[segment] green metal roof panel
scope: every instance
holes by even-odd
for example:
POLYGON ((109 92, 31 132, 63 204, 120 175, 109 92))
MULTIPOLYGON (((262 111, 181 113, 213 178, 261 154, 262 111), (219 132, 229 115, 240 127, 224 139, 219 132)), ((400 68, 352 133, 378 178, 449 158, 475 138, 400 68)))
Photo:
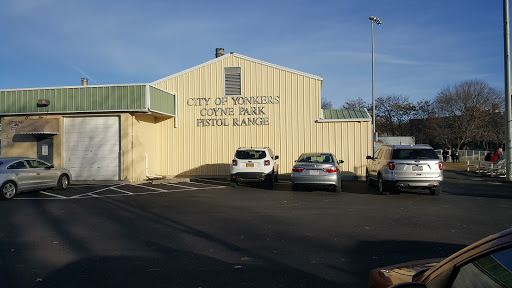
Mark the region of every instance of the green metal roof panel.
POLYGON ((173 94, 152 86, 149 86, 150 102, 150 110, 161 113, 169 115, 176 115, 175 110, 176 109, 175 105, 176 95, 173 94))
POLYGON ((146 101, 145 84, 139 85, 99 86, 59 87, 53 88, 28 89, 12 90, 0 90, 0 114, 19 114, 42 113, 83 112, 93 112, 146 110, 146 101), (37 107, 37 101, 41 99, 46 99, 50 100, 50 105, 46 107, 37 107))
POLYGON ((366 109, 362 108, 356 108, 354 109, 324 109, 323 112, 323 118, 326 119, 332 120, 339 119, 371 119, 371 118, 366 109))

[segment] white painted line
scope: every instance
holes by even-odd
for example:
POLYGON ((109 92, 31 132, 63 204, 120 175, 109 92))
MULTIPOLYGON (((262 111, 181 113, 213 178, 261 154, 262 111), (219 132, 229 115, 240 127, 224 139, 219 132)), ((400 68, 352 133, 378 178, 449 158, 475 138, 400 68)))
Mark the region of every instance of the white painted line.
POLYGON ((122 184, 116 185, 108 187, 94 191, 78 195, 71 197, 69 198, 76 198, 86 195, 93 195, 93 193, 101 192, 102 191, 113 188, 118 187, 125 185, 124 183, 122 184))
MULTIPOLYGON (((136 184, 129 184, 131 185, 141 187, 150 189, 158 191, 168 191, 166 190, 155 188, 150 187, 136 184)), ((139 194, 141 193, 136 193, 139 194)))
POLYGON ((71 199, 70 197, 66 198, 51 198, 41 197, 37 198, 23 197, 14 197, 16 198, 12 198, 12 200, 62 200, 71 199))
MULTIPOLYGON (((202 185, 206 185, 210 186, 207 188, 220 187, 225 187, 227 186, 222 186, 218 185, 208 184, 196 182, 192 182, 192 180, 190 183, 198 184, 202 185)), ((199 188, 197 189, 201 189, 203 188, 199 188)))
MULTIPOLYGON (((196 188, 187 186, 179 185, 171 183, 164 183, 162 184, 169 185, 185 188, 188 188, 188 190, 196 190, 201 188, 196 188)), ((175 190, 178 191, 180 190, 175 190)))
POLYGON ((214 182, 219 183, 229 184, 230 182, 228 180, 224 181, 213 180, 201 178, 193 178, 196 179, 206 181, 214 182))
POLYGON ((82 184, 78 185, 72 184, 68 187, 74 188, 79 187, 91 187, 102 186, 115 185, 113 184, 82 184))
POLYGON ((135 194, 131 192, 130 192, 115 188, 110 188, 113 190, 119 191, 127 194, 135 194))
MULTIPOLYGON (((200 188, 193 188, 185 186, 178 185, 170 183, 162 183, 169 185, 178 186, 186 189, 171 190, 153 189, 158 191, 143 192, 141 193, 132 193, 121 190, 114 187, 110 187, 102 189, 96 191, 75 196, 71 197, 67 197, 59 196, 63 198, 46 198, 40 197, 36 198, 24 197, 20 198, 16 197, 12 199, 17 200, 64 200, 75 199, 96 198, 111 197, 128 196, 132 196, 150 194, 169 193, 176 192, 197 190, 214 189, 225 188, 225 186, 219 186, 200 188), (127 194, 118 194, 100 195, 92 194, 106 190, 107 189, 112 189, 118 191, 124 192, 127 194)), ((121 186, 126 184, 122 184, 121 185, 117 185, 117 187, 121 186)), ((145 188, 149 188, 151 187, 141 186, 145 188)), ((127 184, 128 185, 135 185, 133 184, 127 184)), ((141 185, 137 185, 135 186, 139 186, 141 185)))
POLYGON ((40 191, 40 193, 56 197, 61 198, 69 198, 64 196, 63 196, 50 193, 42 191, 40 191))
POLYGON ((151 194, 168 193, 184 191, 190 191, 190 189, 184 189, 180 190, 167 190, 155 191, 139 193, 134 193, 130 195, 119 194, 111 195, 92 195, 89 197, 81 197, 83 198, 98 197, 96 198, 109 197, 117 197, 122 196, 124 197, 142 195, 151 194))

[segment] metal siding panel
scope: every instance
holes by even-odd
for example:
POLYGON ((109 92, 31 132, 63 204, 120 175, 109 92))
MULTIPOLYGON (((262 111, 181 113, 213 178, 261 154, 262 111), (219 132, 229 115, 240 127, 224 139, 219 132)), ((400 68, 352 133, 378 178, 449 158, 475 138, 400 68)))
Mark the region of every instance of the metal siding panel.
MULTIPOLYGON (((173 127, 174 120, 162 126, 161 149, 161 159, 168 159, 161 166, 171 175, 187 175, 199 172, 227 176, 229 164, 237 147, 244 146, 270 146, 279 157, 281 173, 290 173, 293 162, 301 152, 312 151, 331 151, 341 160, 347 161, 342 166, 344 171, 361 171, 364 164, 360 150, 368 150, 367 145, 360 142, 367 141, 370 132, 368 123, 314 123, 320 116, 321 81, 297 75, 293 76, 289 72, 234 57, 228 57, 222 60, 157 84, 156 86, 165 90, 175 92, 178 98, 178 129, 173 127), (280 105, 265 105, 265 111, 270 119, 270 126, 248 127, 196 127, 196 120, 202 107, 193 107, 186 105, 186 99, 199 97, 214 98, 223 96, 222 68, 226 66, 242 66, 242 96, 281 96, 280 105), (355 130, 359 126, 361 137, 355 130)), ((238 108, 230 99, 226 107, 238 108)), ((235 119, 239 112, 235 111, 235 119)))
POLYGON ((171 115, 175 115, 175 95, 150 86, 150 102, 151 110, 160 112, 171 115))
POLYGON ((8 90, 0 91, 0 110, 0 114, 15 113, 35 113, 60 112, 110 111, 121 110, 140 110, 145 108, 145 94, 144 85, 135 85, 131 86, 112 86, 60 88, 50 88, 19 90, 8 90), (36 102, 40 99, 49 99, 51 103, 49 107, 37 107, 36 102))

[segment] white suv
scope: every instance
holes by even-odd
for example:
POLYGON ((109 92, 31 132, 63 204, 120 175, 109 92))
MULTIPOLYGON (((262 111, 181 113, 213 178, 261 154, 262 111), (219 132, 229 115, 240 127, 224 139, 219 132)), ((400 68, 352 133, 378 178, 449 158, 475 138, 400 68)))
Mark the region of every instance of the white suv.
POLYGON ((264 147, 266 148, 238 148, 235 154, 230 167, 230 177, 232 185, 242 182, 264 182, 268 188, 272 189, 274 183, 277 183, 278 179, 278 162, 279 156, 275 155, 270 148, 264 147))
POLYGON ((433 148, 427 145, 394 145, 392 146, 383 146, 377 150, 374 156, 367 156, 368 161, 366 172, 366 180, 369 186, 372 181, 377 181, 380 194, 385 194, 407 188, 421 188, 428 189, 432 195, 439 195, 441 192, 441 183, 443 179, 443 163, 433 148))

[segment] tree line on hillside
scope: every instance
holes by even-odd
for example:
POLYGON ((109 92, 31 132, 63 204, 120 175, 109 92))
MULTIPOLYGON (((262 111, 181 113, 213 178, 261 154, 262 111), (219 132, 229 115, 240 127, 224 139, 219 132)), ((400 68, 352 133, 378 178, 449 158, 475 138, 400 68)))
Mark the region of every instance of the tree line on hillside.
MULTIPOLYGON (((467 80, 452 86, 445 87, 439 91, 434 99, 415 102, 409 101, 409 97, 401 94, 392 94, 375 98, 376 116, 376 130, 379 136, 414 136, 417 143, 428 144, 435 148, 442 148, 446 147, 460 149, 471 148, 482 148, 488 150, 504 147, 506 123, 504 112, 504 93, 480 80, 467 80)), ((372 104, 367 102, 360 98, 347 100, 341 108, 366 108, 372 114, 372 104)), ((332 109, 332 102, 322 100, 322 109, 332 109)))

